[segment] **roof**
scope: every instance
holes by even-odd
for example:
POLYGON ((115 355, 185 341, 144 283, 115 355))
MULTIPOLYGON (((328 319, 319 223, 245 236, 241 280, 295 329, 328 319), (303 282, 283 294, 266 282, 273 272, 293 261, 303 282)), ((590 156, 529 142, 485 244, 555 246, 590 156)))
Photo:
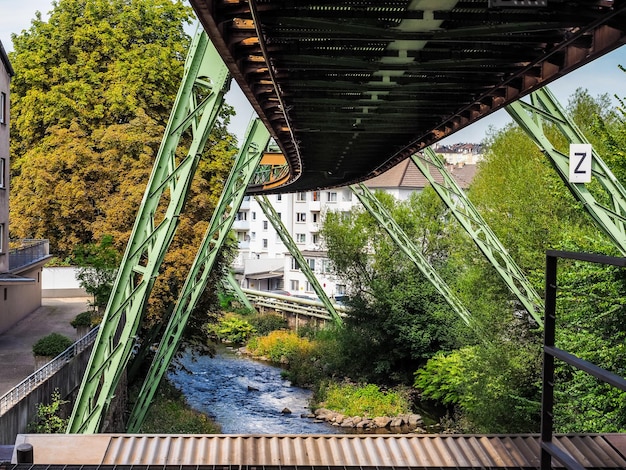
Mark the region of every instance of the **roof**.
POLYGON ((378 176, 412 154, 625 43, 626 32, 626 0, 550 0, 546 1, 480 0, 307 0, 190 0, 196 14, 238 84, 279 145, 292 170, 287 183, 272 192, 292 192, 344 186, 378 176))
MULTIPOLYGON (((424 188, 430 184, 427 179, 411 159, 406 159, 394 167, 384 173, 369 180, 365 183, 368 188, 373 189, 386 189, 390 188, 411 189, 415 190, 424 188)), ((449 166, 448 170, 459 186, 463 189, 467 189, 473 178, 476 172, 476 165, 470 163, 469 165, 453 166, 449 166)), ((443 184, 443 177, 434 166, 429 165, 430 172, 437 183, 443 184)))
POLYGON ((5 68, 10 76, 14 76, 14 70, 10 62, 7 54, 1 41, 0 42, 0 58, 5 68))
MULTIPOLYGON (((269 466, 276 469, 347 467, 388 468, 509 468, 538 468, 540 451, 538 435, 420 435, 412 434, 362 435, 146 435, 112 434, 76 435, 53 434, 49 435, 17 435, 16 446, 27 442, 33 446, 35 469, 42 468, 44 464, 56 465, 153 466, 194 466, 230 468, 269 466)), ((604 435, 556 436, 555 441, 560 448, 574 455, 587 468, 626 468, 626 434, 608 434, 604 435)))

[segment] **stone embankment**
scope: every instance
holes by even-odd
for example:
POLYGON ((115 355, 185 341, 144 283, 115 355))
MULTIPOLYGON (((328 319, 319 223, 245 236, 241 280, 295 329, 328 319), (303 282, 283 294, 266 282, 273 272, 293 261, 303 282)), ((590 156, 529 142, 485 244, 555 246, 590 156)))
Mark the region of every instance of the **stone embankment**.
POLYGON ((394 417, 377 417, 373 418, 353 416, 348 417, 340 413, 323 408, 318 408, 311 414, 306 417, 321 421, 326 421, 334 426, 364 430, 388 429, 393 432, 424 432, 422 427, 424 423, 421 416, 417 414, 405 414, 394 417))

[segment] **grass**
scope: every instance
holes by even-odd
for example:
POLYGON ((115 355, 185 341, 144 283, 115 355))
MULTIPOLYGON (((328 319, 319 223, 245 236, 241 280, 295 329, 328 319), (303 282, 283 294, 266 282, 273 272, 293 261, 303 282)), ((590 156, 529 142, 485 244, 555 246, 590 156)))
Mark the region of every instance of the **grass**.
POLYGON ((399 392, 395 391, 381 391, 377 385, 373 384, 369 384, 361 386, 348 383, 337 383, 331 382, 326 385, 323 393, 324 397, 323 407, 336 411, 348 416, 376 417, 387 416, 391 417, 410 412, 411 407, 408 399, 399 392))

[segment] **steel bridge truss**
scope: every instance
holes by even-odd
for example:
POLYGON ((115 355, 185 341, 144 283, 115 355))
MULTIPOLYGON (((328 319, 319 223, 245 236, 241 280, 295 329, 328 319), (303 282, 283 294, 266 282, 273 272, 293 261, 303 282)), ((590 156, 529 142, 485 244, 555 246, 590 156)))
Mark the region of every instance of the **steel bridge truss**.
POLYGON ((422 153, 413 155, 411 158, 452 213, 495 269, 511 291, 526 309, 538 325, 543 325, 543 314, 544 308, 541 298, 524 274, 464 192, 446 169, 443 160, 428 146, 422 153), (443 183, 438 183, 430 170, 431 166, 437 169, 443 178, 443 183))
POLYGON ((102 322, 69 422, 68 433, 96 433, 113 397, 117 386, 130 358, 144 309, 166 252, 172 241, 185 200, 209 134, 216 120, 231 80, 227 68, 205 33, 201 32, 194 37, 185 66, 183 78, 153 168, 102 322), (183 132, 191 135, 191 143, 185 157, 180 158, 176 155, 183 132), (158 219, 161 207, 165 207, 165 214, 158 219))
POLYGON ((193 263, 155 355, 134 408, 130 415, 127 432, 138 432, 160 382, 164 375, 181 342, 182 334, 189 318, 200 296, 207 286, 208 279, 218 255, 231 229, 247 188, 269 142, 269 133, 260 120, 256 118, 249 127, 244 145, 242 146, 232 169, 199 250, 193 263))
POLYGON ((282 222, 279 215, 272 206, 269 200, 266 196, 254 196, 261 207, 265 215, 272 224, 284 245, 285 245, 298 264, 301 270, 314 289, 320 300, 324 305, 337 325, 341 325, 343 321, 317 279, 295 243, 282 222))
POLYGON ((518 101, 506 107, 507 111, 513 118, 549 159, 576 199, 582 203, 597 225, 612 241, 622 254, 626 256, 626 233, 624 225, 626 221, 626 191, 597 153, 593 150, 592 161, 592 174, 605 194, 606 199, 610 202, 610 207, 603 204, 596 199, 585 183, 575 183, 569 181, 569 156, 557 149, 546 135, 543 128, 543 121, 554 125, 571 144, 585 144, 589 143, 581 132, 546 86, 530 94, 531 102, 518 101))

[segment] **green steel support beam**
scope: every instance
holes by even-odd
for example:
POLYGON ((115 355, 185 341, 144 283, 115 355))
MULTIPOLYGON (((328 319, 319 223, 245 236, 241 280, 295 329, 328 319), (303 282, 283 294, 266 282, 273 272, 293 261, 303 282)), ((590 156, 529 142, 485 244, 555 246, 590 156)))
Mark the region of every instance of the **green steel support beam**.
POLYGON ((162 261, 175 233, 182 208, 206 141, 217 117, 230 83, 230 77, 226 67, 205 33, 201 31, 193 40, 185 66, 184 75, 154 165, 103 319, 75 404, 68 426, 68 433, 96 433, 105 414, 130 357, 142 315, 162 261), (175 155, 183 132, 190 132, 192 139, 188 153, 182 159, 175 155), (155 220, 160 205, 166 206, 165 216, 155 220))
POLYGON ((469 325, 473 325, 471 314, 434 269, 418 248, 395 221, 390 214, 379 201, 373 193, 362 183, 350 186, 351 189, 363 205, 376 220, 387 232, 399 247, 409 258, 445 299, 455 312, 469 325))
POLYGON ((343 321, 317 279, 284 225, 279 216, 272 206, 269 200, 265 195, 254 197, 261 207, 265 215, 272 224, 282 241, 296 261, 308 281, 313 287, 317 295, 337 325, 342 325, 343 321))
POLYGON ((446 169, 443 160, 428 146, 421 154, 414 154, 411 158, 455 217, 472 238, 478 247, 495 268, 508 287, 517 297, 538 325, 542 326, 544 310, 542 299, 485 221, 465 193, 446 169), (430 166, 435 167, 443 178, 443 183, 437 183, 430 170, 430 166))
POLYGON ((247 309, 252 310, 256 310, 252 304, 249 300, 246 295, 237 282, 232 272, 229 272, 224 280, 229 289, 232 289, 239 300, 247 309))
POLYGON ((597 201, 584 183, 574 183, 569 181, 569 156, 556 149, 543 131, 542 122, 546 121, 555 125, 571 144, 587 144, 585 137, 548 89, 545 87, 532 93, 530 104, 522 101, 518 101, 506 107, 507 111, 520 126, 550 160, 557 171, 574 196, 580 201, 596 223, 621 251, 622 255, 626 255, 626 233, 624 225, 626 221, 626 191, 597 153, 593 150, 592 167, 592 175, 605 192, 607 197, 611 202, 611 207, 607 207, 597 201))
POLYGON ((248 129, 245 142, 236 159, 217 206, 213 214, 207 231, 185 282, 156 353, 128 422, 127 431, 131 433, 138 432, 159 384, 180 344, 183 331, 190 315, 206 285, 217 256, 231 229, 249 183, 269 142, 270 135, 260 119, 254 119, 248 129))

